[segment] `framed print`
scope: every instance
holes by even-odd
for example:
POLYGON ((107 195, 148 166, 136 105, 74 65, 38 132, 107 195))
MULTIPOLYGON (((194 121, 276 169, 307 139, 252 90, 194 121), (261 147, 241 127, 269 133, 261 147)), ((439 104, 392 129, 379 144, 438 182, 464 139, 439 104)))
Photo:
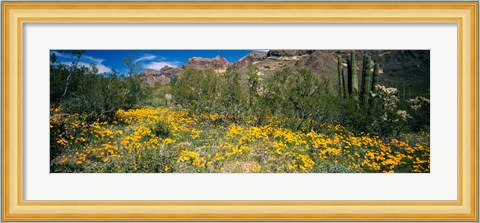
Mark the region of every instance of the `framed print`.
POLYGON ((384 221, 478 221, 478 2, 204 2, 2 2, 2 219, 8 221, 384 221))

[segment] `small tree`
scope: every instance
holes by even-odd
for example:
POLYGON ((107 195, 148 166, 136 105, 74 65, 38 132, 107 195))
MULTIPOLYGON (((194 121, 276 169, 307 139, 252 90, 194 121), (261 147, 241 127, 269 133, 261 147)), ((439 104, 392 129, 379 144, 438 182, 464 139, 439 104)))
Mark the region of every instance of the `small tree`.
POLYGON ((263 106, 262 107, 265 111, 261 112, 265 115, 271 115, 284 113, 286 108, 284 107, 285 101, 287 97, 287 93, 289 82, 288 78, 293 71, 291 68, 283 68, 273 73, 269 78, 265 80, 265 92, 262 98, 262 102, 263 106))
POLYGON ((244 93, 244 89, 241 85, 241 74, 237 66, 230 66, 226 71, 224 75, 224 82, 225 84, 223 90, 223 104, 225 108, 225 113, 228 118, 233 118, 234 121, 237 121, 237 116, 244 111, 245 100, 244 93))
POLYGON ((133 73, 127 77, 122 77, 118 72, 114 71, 110 73, 99 73, 96 65, 92 64, 89 66, 81 65, 79 62, 82 52, 69 52, 76 56, 77 60, 69 64, 58 61, 55 52, 51 54, 50 74, 51 92, 50 90, 51 104, 52 107, 61 106, 62 112, 71 113, 80 113, 87 114, 91 120, 104 120, 108 121, 113 119, 115 112, 119 109, 129 109, 140 103, 143 99, 145 95, 145 87, 138 74, 133 73))
POLYGON ((115 114, 118 109, 128 109, 133 107, 139 103, 142 98, 142 82, 139 82, 132 77, 120 77, 118 73, 99 74, 92 71, 87 73, 84 73, 78 84, 77 88, 74 95, 66 99, 62 104, 62 108, 65 112, 72 113, 82 113, 87 114, 93 121, 94 119, 109 121, 113 120, 115 114))
POLYGON ((138 62, 135 62, 135 56, 133 55, 128 55, 127 57, 123 58, 123 62, 128 68, 128 76, 134 76, 139 74, 142 67, 142 64, 138 62))
POLYGON ((297 130, 301 129, 304 124, 318 116, 320 112, 319 106, 319 102, 320 90, 318 87, 320 85, 319 81, 315 78, 310 70, 302 69, 298 71, 293 73, 289 78, 291 79, 288 91, 288 102, 283 106, 288 106, 290 111, 286 114, 291 113, 291 117, 296 121, 295 126, 291 126, 297 130))
POLYGON ((83 74, 88 71, 89 68, 85 66, 81 66, 79 63, 81 57, 84 51, 72 50, 63 50, 58 52, 70 55, 76 60, 68 64, 66 63, 62 63, 58 58, 55 51, 50 52, 50 101, 52 107, 57 107, 67 98, 74 93, 78 85, 78 82, 83 74))
POLYGON ((202 71, 191 68, 187 68, 178 74, 172 81, 172 87, 173 85, 172 91, 175 102, 182 107, 187 108, 195 112, 199 113, 199 102, 202 95, 202 89, 201 84, 203 77, 202 71))
POLYGON ((258 92, 260 85, 260 80, 258 75, 259 71, 258 68, 251 63, 249 63, 247 68, 248 88, 249 99, 248 102, 248 109, 251 110, 253 105, 254 105, 255 101, 258 96, 258 92))
POLYGON ((201 113, 220 113, 226 110, 221 99, 223 95, 223 88, 224 84, 221 78, 211 68, 205 71, 188 68, 178 74, 172 81, 172 89, 173 97, 176 103, 181 106, 189 109, 193 112, 198 114, 201 113))

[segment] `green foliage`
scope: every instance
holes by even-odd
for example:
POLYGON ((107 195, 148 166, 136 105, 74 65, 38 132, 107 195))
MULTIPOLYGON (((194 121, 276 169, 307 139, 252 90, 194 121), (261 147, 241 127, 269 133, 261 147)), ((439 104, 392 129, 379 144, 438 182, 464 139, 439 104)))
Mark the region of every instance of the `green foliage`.
POLYGON ((368 100, 369 100, 370 93, 371 87, 371 79, 372 81, 371 74, 371 57, 368 55, 364 55, 364 62, 362 80, 362 86, 361 99, 363 107, 365 108, 369 106, 368 100))
POLYGON ((86 114, 93 120, 99 119, 109 121, 113 119, 115 112, 119 109, 129 109, 137 105, 146 96, 146 90, 142 81, 138 74, 130 74, 126 77, 123 77, 117 72, 99 74, 95 65, 86 66, 80 65, 79 61, 82 54, 82 51, 68 51, 78 59, 70 64, 65 64, 58 60, 53 52, 51 56, 50 73, 50 99, 52 108, 56 108, 60 107, 62 112, 71 113, 69 114, 78 113, 86 114))
POLYGON ((375 92, 375 85, 376 87, 379 83, 379 64, 377 63, 375 63, 374 67, 372 83, 371 87, 371 91, 374 92, 375 92))
POLYGON ((259 71, 258 68, 251 63, 249 63, 247 69, 248 90, 248 97, 249 95, 248 102, 248 108, 251 112, 253 106, 256 104, 258 96, 259 96, 260 83, 260 79, 258 75, 259 71))
POLYGON ((349 129, 355 133, 366 132, 371 124, 372 119, 370 118, 373 117, 369 115, 369 110, 359 109, 357 100, 349 97, 344 99, 336 97, 338 98, 332 99, 331 107, 330 110, 334 110, 333 114, 334 114, 332 118, 334 123, 341 123, 349 129))
POLYGON ((222 93, 222 103, 225 109, 225 113, 227 117, 232 118, 236 121, 238 115, 242 114, 245 110, 246 105, 245 88, 241 84, 241 74, 239 70, 236 66, 230 66, 226 71, 224 75, 224 82, 225 84, 222 93))
MULTIPOLYGON (((172 90, 175 103, 197 114, 220 114, 222 118, 215 120, 215 126, 227 122, 241 122, 243 117, 253 117, 253 124, 265 124, 265 120, 269 117, 282 117, 281 125, 286 128, 307 132, 313 130, 320 130, 322 125, 340 123, 356 133, 367 132, 380 135, 398 134, 399 132, 413 130, 418 131, 428 125, 425 121, 429 116, 421 116, 420 111, 414 114, 419 117, 419 121, 412 122, 410 112, 407 105, 403 105, 397 96, 398 90, 377 85, 380 90, 370 90, 372 75, 369 57, 366 55, 363 69, 361 98, 363 103, 360 108, 358 97, 344 97, 331 91, 329 81, 322 80, 308 69, 295 70, 288 67, 282 68, 268 76, 260 78, 257 69, 251 63, 243 75, 237 67, 231 67, 223 74, 218 74, 210 70, 204 71, 192 69, 187 69, 180 73, 173 81, 172 90), (371 92, 378 92, 373 97, 369 96, 371 92)), ((378 64, 377 69, 374 73, 378 73, 378 64)), ((338 82, 341 83, 341 75, 338 82)))
MULTIPOLYGON (((418 132, 429 128, 429 100, 419 96, 415 98, 409 99, 405 96, 405 90, 402 90, 403 98, 398 95, 398 89, 379 85, 379 77, 380 67, 378 63, 374 64, 373 75, 371 69, 371 57, 365 54, 363 58, 361 90, 360 95, 356 94, 355 80, 356 70, 354 50, 348 59, 348 76, 349 80, 347 89, 351 93, 350 97, 343 98, 341 94, 343 88, 339 86, 339 93, 335 99, 330 99, 328 111, 332 114, 331 121, 347 126, 351 131, 359 133, 366 132, 379 135, 397 135, 402 132, 414 131, 418 132), (358 100, 358 96, 361 96, 361 107, 358 100)), ((338 55, 338 64, 339 82, 341 86, 341 74, 342 70, 341 63, 341 57, 338 55)))
POLYGON ((410 126, 411 126, 414 131, 419 131, 427 129, 428 130, 430 126, 430 100, 426 98, 421 96, 417 96, 406 101, 405 106, 408 113, 411 117, 412 118, 408 120, 410 126))
MULTIPOLYGON (((255 92, 250 92, 252 97, 247 97, 247 93, 248 89, 242 81, 242 77, 240 72, 237 67, 232 66, 228 68, 224 74, 216 74, 213 70, 209 69, 205 71, 189 68, 184 70, 175 77, 172 82, 172 92, 175 103, 197 114, 206 113, 213 113, 222 114, 230 120, 237 121, 238 115, 243 114, 248 108, 249 99, 253 104, 255 92)), ((258 82, 250 78, 251 84, 256 85, 258 82)))
POLYGON ((285 68, 277 71, 271 76, 266 78, 263 88, 262 94, 257 95, 258 101, 255 107, 254 113, 260 119, 259 122, 269 116, 279 115, 285 117, 283 122, 286 127, 296 130, 303 130, 308 131, 318 127, 322 122, 326 121, 331 114, 328 108, 328 99, 334 97, 330 90, 328 81, 321 80, 314 73, 307 69, 294 70, 290 68, 285 68))
POLYGON ((221 97, 223 93, 222 89, 224 82, 221 77, 212 70, 211 69, 204 71, 191 68, 187 68, 177 75, 172 81, 172 88, 173 100, 179 105, 184 108, 186 108, 197 114, 204 113, 210 113, 221 112, 223 107, 220 104, 221 97))
POLYGON ((128 75, 130 76, 134 76, 139 74, 142 67, 142 64, 138 62, 135 62, 135 58, 134 55, 128 55, 127 57, 123 58, 123 62, 128 68, 128 75))
POLYGON ((159 137, 165 138, 166 137, 170 136, 170 134, 171 130, 170 127, 167 122, 161 121, 153 125, 151 129, 153 134, 159 137))
POLYGON ((411 117, 402 105, 401 101, 398 96, 398 91, 396 88, 381 86, 383 85, 377 85, 375 88, 375 93, 372 94, 373 105, 375 105, 376 113, 372 115, 373 120, 372 125, 374 130, 380 134, 385 135, 397 135, 401 132, 405 132, 409 130, 408 122, 411 117))
POLYGON ((311 71, 306 69, 302 69, 289 75, 290 82, 287 93, 287 99, 283 105, 286 109, 283 114, 288 117, 292 117, 291 121, 293 122, 290 128, 295 130, 304 129, 308 131, 317 126, 324 121, 325 121, 328 115, 328 105, 324 103, 325 101, 325 97, 330 93, 328 90, 328 82, 317 79, 311 71))
POLYGON ((286 107, 284 107, 288 94, 288 89, 290 85, 290 81, 289 76, 294 71, 290 68, 286 68, 277 71, 265 81, 265 92, 261 100, 264 105, 263 109, 268 111, 267 115, 278 114, 276 113, 282 114, 286 113, 286 107))
POLYGON ((54 53, 51 54, 50 68, 50 100, 53 107, 59 107, 63 100, 73 95, 83 74, 92 72, 92 70, 87 67, 79 65, 79 61, 83 51, 61 51, 61 53, 70 54, 76 59, 70 64, 65 64, 58 60, 56 54, 54 53))
POLYGON ((167 104, 166 96, 169 95, 171 96, 172 90, 172 88, 170 84, 162 84, 158 81, 154 86, 146 88, 147 92, 146 98, 140 103, 143 105, 153 107, 166 106, 167 104))
MULTIPOLYGON (((51 172, 131 172, 220 173, 273 172, 277 173, 326 172, 390 172, 429 172, 430 153, 428 132, 381 137, 368 133, 357 134, 338 124, 327 124, 317 131, 295 131, 281 126, 274 115, 266 125, 250 125, 252 117, 245 118, 243 123, 223 123, 222 127, 199 119, 200 116, 175 108, 142 108, 125 111, 119 111, 116 115, 120 123, 94 122, 86 125, 82 115, 60 115, 51 117, 51 139, 52 147, 56 148, 55 155, 51 157, 51 172), (159 131, 151 124, 160 121, 159 131), (165 129, 170 129, 169 137, 165 137, 165 129)), ((207 119, 218 119, 217 115, 208 115, 207 119)))
MULTIPOLYGON (((379 98, 380 93, 374 86, 378 86, 379 72, 379 65, 375 64, 372 75, 369 56, 364 57, 362 81, 362 88, 359 93, 355 54, 353 50, 348 57, 348 82, 344 81, 342 57, 338 55, 338 90, 332 91, 328 82, 320 79, 318 75, 307 69, 280 68, 272 74, 261 76, 258 68, 251 63, 244 71, 235 66, 231 66, 223 73, 218 73, 211 69, 205 70, 198 70, 191 68, 184 69, 173 78, 170 85, 157 86, 153 88, 146 88, 138 73, 139 65, 129 56, 124 61, 129 69, 129 75, 122 76, 116 72, 100 74, 94 65, 87 67, 79 63, 82 52, 71 51, 71 55, 76 55, 78 61, 68 64, 61 63, 53 53, 51 57, 51 102, 53 108, 61 107, 61 112, 72 113, 82 113, 95 120, 111 120, 118 109, 130 109, 140 104, 156 106, 178 106, 196 114, 219 114, 221 118, 214 121, 217 125, 226 122, 241 122, 246 117, 253 117, 251 125, 264 123, 269 116, 282 117, 282 126, 295 130, 308 131, 321 128, 325 123, 332 124, 339 123, 356 132, 374 132, 385 135, 403 131, 419 131, 429 127, 429 112, 424 112, 429 105, 423 103, 421 109, 415 109, 405 100, 396 98, 395 107, 391 108, 385 105, 385 98, 379 98), (370 92, 374 93, 377 97, 371 97, 370 92), (167 96, 171 104, 167 105, 167 96), (152 96, 146 100, 147 94, 152 96)), ((162 127, 153 127, 154 131, 161 135, 166 133, 162 127)))
MULTIPOLYGON (((51 172, 264 172, 372 172, 385 171, 408 172, 429 171, 429 161, 421 163, 422 167, 416 167, 413 160, 403 160, 401 165, 394 164, 395 169, 383 168, 378 170, 367 162, 378 162, 373 157, 384 153, 384 148, 388 148, 393 155, 411 148, 413 157, 429 158, 428 133, 430 113, 429 99, 421 97, 399 97, 398 89, 378 84, 379 65, 375 64, 372 76, 369 56, 364 57, 361 93, 355 85, 355 56, 353 51, 348 58, 348 71, 349 83, 344 83, 342 57, 338 57, 338 89, 331 89, 330 83, 308 69, 296 69, 286 66, 264 76, 252 63, 244 70, 231 65, 224 73, 218 73, 213 70, 184 69, 174 77, 169 85, 160 85, 147 89, 138 73, 138 68, 130 57, 125 60, 130 74, 123 76, 117 73, 99 74, 95 66, 82 66, 77 62, 66 64, 60 63, 54 54, 51 58, 51 88, 52 114, 50 120, 51 172), (396 139, 401 139, 413 146, 400 147, 394 143, 396 139), (151 105, 158 108, 131 109, 140 105, 151 105), (370 146, 372 141, 378 142, 380 138, 383 145, 370 146), (145 94, 151 97, 146 100, 145 94)), ((81 56, 81 52, 71 53, 81 56)))
POLYGON ((329 115, 328 105, 323 98, 332 97, 328 82, 319 80, 317 76, 307 69, 295 70, 288 68, 281 69, 262 80, 258 75, 258 69, 251 64, 247 68, 245 79, 242 80, 242 74, 236 66, 229 67, 223 75, 216 74, 212 71, 206 71, 187 69, 182 72, 174 79, 172 87, 173 97, 177 104, 197 114, 206 113, 214 113, 224 115, 226 121, 238 122, 240 117, 246 115, 251 115, 255 117, 256 123, 263 123, 267 117, 274 115, 281 115, 289 118, 284 121, 285 126, 295 129, 312 129, 321 122, 326 120, 329 115))
POLYGON ((341 55, 339 55, 337 56, 338 64, 338 73, 339 89, 338 87, 339 94, 342 98, 344 97, 346 92, 345 93, 345 88, 344 86, 345 84, 343 72, 343 63, 341 55))
POLYGON ((129 109, 135 106, 143 97, 144 93, 141 86, 141 79, 137 76, 123 77, 119 77, 115 74, 108 74, 102 75, 91 73, 85 73, 79 81, 75 94, 63 101, 61 105, 63 111, 70 113, 86 113, 93 119, 108 120, 112 120, 116 111, 119 109, 129 109))
POLYGON ((358 77, 356 67, 356 62, 355 51, 352 50, 350 54, 350 56, 347 62, 348 62, 348 88, 349 96, 350 94, 353 98, 358 100, 359 89, 358 84, 358 77))

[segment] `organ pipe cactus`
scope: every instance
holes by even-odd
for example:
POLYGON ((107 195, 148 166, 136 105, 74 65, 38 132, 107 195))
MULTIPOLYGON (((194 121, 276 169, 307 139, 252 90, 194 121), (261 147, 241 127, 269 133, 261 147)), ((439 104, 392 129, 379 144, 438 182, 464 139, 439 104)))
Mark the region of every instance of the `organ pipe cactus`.
POLYGON ((373 74, 372 71, 372 61, 370 55, 364 55, 363 60, 361 90, 359 92, 358 75, 357 77, 356 64, 355 51, 351 51, 350 55, 347 58, 347 82, 345 82, 343 74, 343 63, 341 55, 337 55, 338 61, 338 66, 339 88, 339 95, 342 97, 348 97, 349 95, 356 100, 360 98, 364 107, 368 106, 368 102, 370 99, 370 92, 376 92, 375 86, 379 85, 379 74, 380 68, 378 63, 374 63, 373 74))
POLYGON ((369 95, 370 95, 372 75, 371 68, 371 58, 369 55, 365 55, 364 58, 364 62, 362 80, 362 87, 361 100, 363 104, 364 107, 368 106, 369 95))
POLYGON ((355 99, 358 99, 358 78, 356 68, 356 64, 355 51, 352 50, 350 56, 348 60, 348 91, 351 96, 355 99))
POLYGON ((373 78, 372 82, 371 91, 373 92, 377 91, 375 89, 375 86, 379 84, 379 64, 377 63, 375 63, 374 68, 373 74, 373 78))
POLYGON ((343 68, 342 59, 341 55, 338 55, 337 60, 338 58, 338 69, 339 87, 339 94, 343 99, 344 95, 344 85, 343 68))

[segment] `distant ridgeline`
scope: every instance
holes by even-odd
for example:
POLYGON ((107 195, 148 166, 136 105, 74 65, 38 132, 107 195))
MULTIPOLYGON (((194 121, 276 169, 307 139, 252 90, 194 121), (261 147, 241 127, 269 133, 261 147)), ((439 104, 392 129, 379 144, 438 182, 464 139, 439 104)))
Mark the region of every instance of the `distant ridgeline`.
MULTIPOLYGON (((260 75, 269 75, 280 68, 291 67, 295 69, 308 68, 321 78, 329 80, 333 88, 338 88, 338 55, 346 58, 350 55, 351 50, 271 50, 266 53, 257 52, 253 52, 247 55, 235 62, 230 62, 219 56, 211 59, 207 58, 193 57, 188 60, 183 66, 176 68, 166 66, 159 70, 146 70, 141 74, 142 78, 148 85, 152 86, 156 84, 168 84, 175 75, 181 71, 188 68, 193 68, 202 70, 211 69, 220 74, 226 71, 229 66, 236 66, 241 70, 245 70, 249 63, 253 63, 259 69, 260 75)), ((379 84, 397 88, 400 93, 400 97, 408 98, 409 96, 418 95, 428 96, 430 88, 430 50, 355 50, 356 58, 360 58, 356 62, 356 68, 359 73, 358 78, 360 82, 363 66, 362 55, 369 55, 371 58, 371 62, 379 65, 379 84)), ((347 64, 343 62, 343 66, 346 68, 347 64)))

